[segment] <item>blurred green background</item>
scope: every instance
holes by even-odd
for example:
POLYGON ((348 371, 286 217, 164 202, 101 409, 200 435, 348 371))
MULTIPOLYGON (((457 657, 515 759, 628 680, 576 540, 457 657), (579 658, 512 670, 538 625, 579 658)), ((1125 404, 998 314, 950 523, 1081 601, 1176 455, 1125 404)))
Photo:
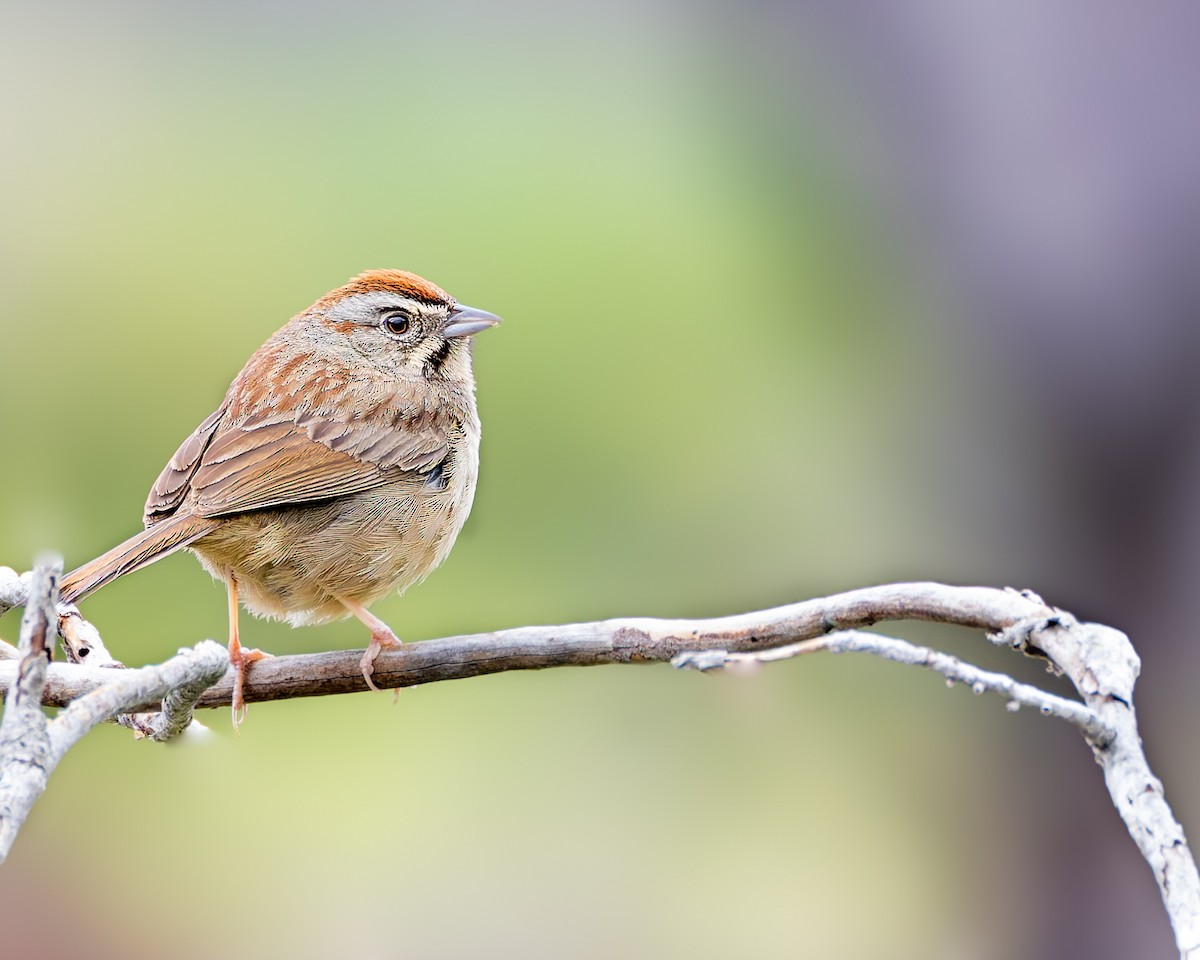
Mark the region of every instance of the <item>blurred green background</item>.
MULTIPOLYGON (((475 511, 448 562, 423 585, 373 608, 406 639, 625 615, 702 616, 744 611, 893 579, 1031 585, 1084 616, 1097 616, 1054 522, 1073 492, 1037 464, 1057 442, 1038 409, 961 326, 952 280, 922 269, 894 199, 862 166, 881 163, 873 131, 838 90, 855 66, 763 7, 483 5, 255 4, 4 6, 0 395, 6 455, 0 478, 0 562, 22 569, 47 548, 78 565, 136 531, 147 487, 183 437, 212 410, 247 356, 288 317, 362 268, 412 269, 506 321, 475 344, 484 451, 475 511)), ((1117 863, 1095 906, 1169 944, 1155 892, 1074 733, 896 666, 850 657, 776 665, 751 678, 698 676, 650 666, 506 675, 389 694, 253 706, 237 739, 224 712, 203 715, 211 733, 164 749, 103 728, 67 756, 0 874, 0 922, 8 942, 50 956, 242 956, 469 957, 1034 957, 1047 944, 1044 922, 1014 920, 1056 895, 1075 854, 1052 839, 1080 815, 1052 777, 1071 778, 1117 863)), ((223 589, 179 555, 106 588, 83 608, 125 662, 150 662, 226 629, 223 589)), ((279 654, 365 645, 357 622, 297 630, 246 618, 243 640, 279 654)), ((1164 720, 1149 743, 1179 813, 1200 830, 1200 792, 1183 733, 1171 741, 1164 720)), ((1039 675, 955 631, 908 631, 985 662, 1039 675)))

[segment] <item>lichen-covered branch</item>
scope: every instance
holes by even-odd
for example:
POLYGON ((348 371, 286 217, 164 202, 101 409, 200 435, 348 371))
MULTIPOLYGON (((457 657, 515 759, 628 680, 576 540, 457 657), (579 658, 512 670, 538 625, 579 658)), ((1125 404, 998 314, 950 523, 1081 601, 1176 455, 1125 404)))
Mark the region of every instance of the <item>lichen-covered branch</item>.
POLYGON ((58 628, 68 660, 72 663, 87 663, 94 666, 119 667, 124 666, 109 653, 97 629, 89 622, 83 619, 77 607, 73 604, 60 604, 58 608, 58 628))
MULTIPOLYGON (((189 725, 195 700, 228 669, 226 649, 213 641, 204 641, 193 650, 184 650, 165 663, 133 670, 94 668, 103 674, 53 719, 48 719, 42 708, 49 673, 76 665, 49 665, 62 613, 57 604, 61 560, 38 565, 21 598, 26 604, 18 650, 21 659, 4 661, 7 694, 0 724, 0 863, 7 857, 20 829, 66 751, 97 724, 129 712, 130 705, 161 700, 161 709, 146 719, 142 734, 162 741, 179 735, 189 725)), ((0 590, 5 586, 0 570, 0 590)))
POLYGON ((759 665, 819 652, 840 653, 864 653, 903 664, 924 667, 944 676, 950 684, 962 683, 978 695, 989 692, 1006 698, 1008 710, 1015 711, 1023 706, 1036 708, 1042 715, 1056 717, 1075 725, 1091 743, 1108 744, 1114 735, 1086 705, 1015 680, 1007 675, 982 669, 953 656, 900 639, 863 631, 851 630, 764 651, 745 653, 729 653, 721 650, 684 653, 671 660, 674 667, 696 669, 705 672, 750 664, 759 665))
POLYGON ((0 720, 0 860, 4 859, 34 803, 43 791, 56 762, 51 747, 47 720, 41 706, 49 658, 55 642, 55 609, 62 566, 61 561, 48 561, 38 565, 33 574, 20 632, 19 651, 21 659, 11 663, 15 670, 14 682, 7 689, 3 716, 0 720))
POLYGON ((107 682, 71 702, 50 724, 50 741, 54 755, 59 758, 87 732, 100 723, 131 712, 136 705, 162 702, 162 708, 138 734, 158 740, 169 740, 183 732, 190 721, 193 707, 200 694, 228 670, 227 652, 220 644, 207 639, 191 649, 185 649, 164 663, 135 669, 108 670, 107 682))
POLYGON ((1186 958, 1200 958, 1200 876, 1183 830, 1166 802, 1163 785, 1152 773, 1142 747, 1133 701, 1133 688, 1140 670, 1140 661, 1125 633, 1100 624, 1084 623, 1059 610, 1052 617, 1021 622, 1003 632, 999 641, 1042 652, 1066 675, 1102 724, 1113 731, 1112 739, 1102 746, 1093 743, 1094 753, 1103 771, 1108 791, 1129 832, 1155 875, 1182 955, 1186 958))
POLYGON ((10 568, 0 566, 0 616, 15 607, 24 605, 30 589, 32 574, 28 573, 21 575, 10 568))

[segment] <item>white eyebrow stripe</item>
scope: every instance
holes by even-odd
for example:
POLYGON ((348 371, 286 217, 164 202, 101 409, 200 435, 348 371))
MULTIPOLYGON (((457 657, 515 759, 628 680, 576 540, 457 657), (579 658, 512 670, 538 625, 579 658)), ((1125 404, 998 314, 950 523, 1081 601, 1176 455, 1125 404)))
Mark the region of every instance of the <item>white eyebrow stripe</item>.
POLYGON ((375 323, 380 311, 386 309, 402 309, 414 315, 430 315, 439 311, 440 307, 423 303, 417 300, 387 291, 376 291, 351 295, 339 301, 329 309, 328 316, 332 319, 363 323, 375 323))

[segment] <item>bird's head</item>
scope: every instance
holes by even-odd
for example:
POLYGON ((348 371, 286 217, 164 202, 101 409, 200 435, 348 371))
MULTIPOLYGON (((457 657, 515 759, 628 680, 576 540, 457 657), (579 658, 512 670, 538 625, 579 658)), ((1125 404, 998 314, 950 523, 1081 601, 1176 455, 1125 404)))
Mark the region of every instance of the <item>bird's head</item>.
POLYGON ((473 335, 500 322, 499 316, 460 304, 438 286, 414 274, 398 270, 373 270, 364 272, 320 299, 296 320, 316 321, 322 329, 321 336, 339 347, 348 348, 403 379, 450 380, 470 379, 470 342, 473 335))

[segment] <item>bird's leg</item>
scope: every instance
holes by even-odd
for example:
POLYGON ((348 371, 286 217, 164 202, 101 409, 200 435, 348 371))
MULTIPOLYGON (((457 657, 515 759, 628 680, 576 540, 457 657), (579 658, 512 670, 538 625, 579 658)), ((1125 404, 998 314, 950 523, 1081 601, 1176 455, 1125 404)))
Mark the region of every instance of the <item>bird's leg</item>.
POLYGON ((235 671, 232 699, 232 723, 236 732, 246 713, 243 691, 246 669, 249 664, 273 655, 257 649, 247 649, 242 647, 239 640, 238 629, 239 609, 237 579, 231 571, 227 577, 227 590, 229 609, 229 637, 228 650, 229 660, 235 671))
POLYGON ((357 618, 371 630, 371 640, 360 662, 360 666, 367 685, 374 690, 379 690, 372 678, 375 661, 383 647, 400 646, 402 642, 385 622, 372 614, 362 605, 350 600, 338 598, 343 605, 357 618))

